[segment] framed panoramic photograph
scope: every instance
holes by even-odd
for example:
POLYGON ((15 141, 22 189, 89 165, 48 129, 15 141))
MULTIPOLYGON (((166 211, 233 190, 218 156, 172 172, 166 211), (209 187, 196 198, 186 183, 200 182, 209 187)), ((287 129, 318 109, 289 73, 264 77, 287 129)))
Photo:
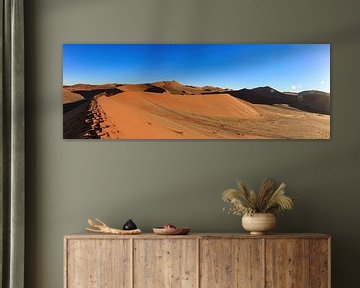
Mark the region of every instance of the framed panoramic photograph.
POLYGON ((330 44, 63 44, 63 139, 330 139, 330 44))

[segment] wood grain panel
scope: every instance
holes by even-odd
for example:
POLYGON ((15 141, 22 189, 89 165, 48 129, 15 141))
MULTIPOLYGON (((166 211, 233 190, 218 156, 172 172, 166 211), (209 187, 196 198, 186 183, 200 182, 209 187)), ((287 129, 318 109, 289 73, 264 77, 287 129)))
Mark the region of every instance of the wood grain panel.
POLYGON ((92 234, 78 234, 65 236, 64 248, 64 288, 71 288, 166 288, 171 287, 192 288, 237 288, 266 288, 331 288, 331 256, 330 237, 322 234, 275 234, 256 236, 251 236, 247 234, 217 234, 205 233, 180 236, 159 236, 152 234, 145 234, 133 236, 123 236, 92 234))
POLYGON ((266 288, 300 288, 309 287, 310 279, 309 273, 310 267, 309 247, 311 240, 301 239, 297 240, 293 239, 266 239, 266 259, 265 263, 266 271, 266 288))
POLYGON ((67 267, 65 283, 65 287, 70 288, 127 288, 131 287, 131 253, 130 240, 75 240, 67 239, 67 267))
POLYGON ((264 269, 263 254, 263 247, 262 240, 256 239, 204 239, 200 241, 200 287, 225 288, 234 288, 238 287, 251 288, 262 288, 264 284, 263 269, 264 269))
POLYGON ((198 273, 197 268, 197 240, 187 239, 166 239, 134 240, 134 288, 169 288, 184 287, 188 288, 197 287, 197 277, 198 273))
POLYGON ((326 288, 330 287, 329 284, 330 261, 329 257, 330 253, 329 248, 329 240, 319 239, 310 240, 310 286, 310 288, 326 288))

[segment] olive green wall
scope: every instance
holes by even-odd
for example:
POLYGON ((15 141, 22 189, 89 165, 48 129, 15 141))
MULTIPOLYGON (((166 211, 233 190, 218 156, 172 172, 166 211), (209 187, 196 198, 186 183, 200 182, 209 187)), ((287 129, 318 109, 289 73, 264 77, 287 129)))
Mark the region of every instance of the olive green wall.
POLYGON ((27 169, 27 234, 26 286, 37 288, 62 288, 63 234, 82 231, 88 216, 98 217, 115 226, 119 226, 130 217, 142 228, 147 231, 154 225, 171 222, 177 225, 190 225, 194 231, 229 232, 241 231, 239 218, 222 212, 223 204, 220 200, 220 192, 233 185, 238 177, 252 185, 256 185, 265 175, 288 184, 288 192, 299 197, 295 210, 280 219, 278 232, 323 232, 333 235, 333 287, 358 287, 358 261, 360 254, 359 204, 360 200, 359 178, 360 152, 360 97, 359 93, 360 39, 359 1, 304 0, 300 1, 280 0, 208 0, 204 1, 188 0, 62 0, 34 0, 26 1, 27 169), (62 139, 62 43, 86 43, 332 43, 332 139, 327 141, 66 141, 62 139))

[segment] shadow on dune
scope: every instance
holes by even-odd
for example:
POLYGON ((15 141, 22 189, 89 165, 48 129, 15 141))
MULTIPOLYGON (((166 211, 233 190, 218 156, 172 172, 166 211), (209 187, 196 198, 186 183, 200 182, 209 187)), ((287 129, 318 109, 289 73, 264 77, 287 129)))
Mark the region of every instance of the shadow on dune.
POLYGON ((123 91, 119 89, 115 88, 106 88, 108 89, 103 89, 85 90, 81 90, 73 91, 71 92, 79 94, 82 96, 86 99, 91 99, 95 96, 101 95, 108 96, 112 96, 119 93, 122 93, 123 91))
POLYGON ((84 133, 90 129, 90 123, 87 123, 86 119, 87 119, 89 113, 88 112, 90 100, 84 100, 73 103, 65 104, 63 105, 64 109, 63 120, 63 139, 80 139, 84 133), (65 108, 67 110, 65 113, 65 108))
POLYGON ((166 90, 163 88, 152 85, 150 87, 144 90, 144 92, 160 93, 166 93, 166 90))
MULTIPOLYGON (((84 98, 82 99, 84 100, 80 100, 63 104, 63 112, 64 114, 76 108, 81 105, 87 101, 89 101, 95 97, 96 96, 112 96, 123 92, 122 90, 115 88, 101 88, 103 89, 83 90, 74 90, 70 92, 73 94, 77 94, 84 98)), ((69 85, 68 88, 70 87, 69 85)))
POLYGON ((63 113, 66 113, 72 110, 73 109, 74 109, 86 102, 88 100, 80 100, 80 101, 69 103, 67 103, 63 104, 63 113))

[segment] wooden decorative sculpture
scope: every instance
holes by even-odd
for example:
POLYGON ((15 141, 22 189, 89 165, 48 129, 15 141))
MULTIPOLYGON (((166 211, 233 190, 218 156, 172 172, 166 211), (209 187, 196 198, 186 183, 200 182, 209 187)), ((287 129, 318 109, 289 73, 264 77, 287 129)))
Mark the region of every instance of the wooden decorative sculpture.
POLYGON ((143 232, 139 229, 129 230, 124 230, 112 228, 108 226, 103 222, 100 220, 96 218, 95 217, 96 222, 89 218, 88 217, 88 221, 89 225, 93 228, 86 228, 87 231, 102 233, 108 234, 123 235, 131 235, 140 234, 143 232))

